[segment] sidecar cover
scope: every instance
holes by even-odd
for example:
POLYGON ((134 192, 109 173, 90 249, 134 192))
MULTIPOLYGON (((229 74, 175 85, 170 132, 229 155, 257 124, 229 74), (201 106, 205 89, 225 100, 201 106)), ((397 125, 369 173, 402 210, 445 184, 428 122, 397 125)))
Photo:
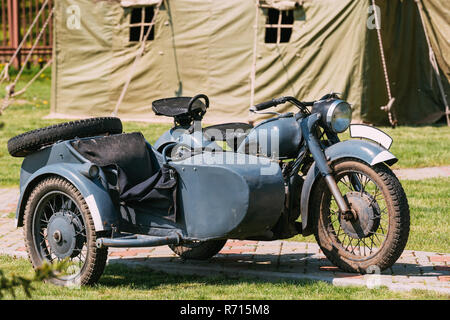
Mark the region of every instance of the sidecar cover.
POLYGON ((169 163, 178 172, 179 212, 188 237, 200 239, 217 238, 246 238, 262 235, 269 231, 277 222, 282 212, 284 205, 284 185, 281 171, 279 165, 264 158, 229 152, 206 152, 184 160, 169 163))
POLYGON ((137 133, 121 134, 109 136, 80 139, 75 140, 71 143, 75 149, 88 160, 100 166, 107 172, 113 170, 116 172, 115 177, 108 176, 108 181, 111 186, 110 191, 113 197, 113 201, 120 201, 130 206, 139 206, 144 207, 153 213, 174 221, 176 220, 176 179, 169 176, 168 168, 160 165, 153 151, 148 146, 142 134, 137 133), (114 189, 118 194, 114 197, 114 189))

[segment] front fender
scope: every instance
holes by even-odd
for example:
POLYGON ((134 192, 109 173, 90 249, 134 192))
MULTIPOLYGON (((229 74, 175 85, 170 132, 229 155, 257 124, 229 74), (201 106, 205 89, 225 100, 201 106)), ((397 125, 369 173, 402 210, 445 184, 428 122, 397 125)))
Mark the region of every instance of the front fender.
POLYGON ((20 197, 16 213, 16 223, 17 227, 22 227, 25 208, 29 196, 36 185, 43 179, 49 176, 59 176, 67 180, 75 186, 80 192, 84 198, 88 206, 93 219, 96 231, 104 231, 111 230, 112 225, 117 225, 119 220, 119 215, 112 201, 108 192, 104 187, 99 179, 92 180, 81 173, 87 169, 85 165, 77 163, 58 163, 45 166, 33 173, 21 187, 20 197))
MULTIPOLYGON (((329 163, 344 158, 352 158, 362 160, 370 166, 373 166, 379 163, 385 163, 391 166, 399 160, 394 155, 383 147, 376 143, 365 140, 354 140, 352 139, 335 144, 325 149, 325 154, 326 158, 329 163)), ((319 179, 320 172, 315 163, 314 162, 307 174, 302 190, 301 197, 301 209, 302 233, 305 236, 312 234, 313 230, 313 226, 308 221, 310 217, 309 211, 311 196, 311 192, 315 183, 319 179)))

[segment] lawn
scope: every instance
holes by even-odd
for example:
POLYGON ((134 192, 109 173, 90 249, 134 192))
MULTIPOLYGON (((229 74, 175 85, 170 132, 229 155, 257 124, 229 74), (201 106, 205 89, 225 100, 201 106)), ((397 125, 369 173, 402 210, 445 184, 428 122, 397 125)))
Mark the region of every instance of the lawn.
MULTIPOLYGON (((128 299, 177 300, 181 299, 204 300, 210 299, 225 300, 243 299, 248 300, 280 299, 297 300, 301 299, 316 300, 335 300, 362 299, 366 300, 379 299, 387 300, 402 299, 448 299, 448 296, 427 291, 393 292, 385 288, 371 289, 360 287, 337 287, 325 282, 313 281, 283 281, 271 282, 247 278, 232 279, 223 276, 217 277, 190 276, 172 275, 154 271, 141 267, 133 268, 116 265, 108 265, 98 284, 94 286, 72 289, 59 287, 44 283, 33 283, 35 289, 32 293, 32 298, 45 300, 60 299, 69 300, 73 299, 96 300, 119 299, 128 299)), ((33 277, 33 271, 28 261, 7 256, 0 256, 0 265, 7 276, 15 273, 29 278, 33 277)), ((27 299, 22 291, 17 290, 17 299, 27 299)), ((4 299, 11 299, 11 295, 6 295, 4 299)))

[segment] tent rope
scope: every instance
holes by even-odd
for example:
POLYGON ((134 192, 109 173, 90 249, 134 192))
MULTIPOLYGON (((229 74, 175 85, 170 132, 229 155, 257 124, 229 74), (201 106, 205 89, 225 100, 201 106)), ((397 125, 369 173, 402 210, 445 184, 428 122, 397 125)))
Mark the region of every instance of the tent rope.
MULTIPOLYGON (((18 96, 24 93, 39 76, 52 64, 53 58, 49 60, 43 68, 19 91, 15 93, 15 88, 25 68, 40 40, 44 32, 53 16, 54 8, 52 8, 47 19, 41 29, 40 33, 39 33, 22 66, 12 84, 6 86, 6 94, 4 99, 0 108, 0 115, 2 115, 5 109, 6 109, 13 103, 13 99, 18 96)), ((9 65, 14 61, 30 33, 33 28, 34 27, 48 2, 47 0, 43 5, 40 10, 35 19, 29 28, 24 38, 10 60, 5 67, 0 83, 2 83, 4 79, 9 79, 9 65)))
POLYGON ((428 47, 429 51, 429 57, 432 68, 434 71, 442 98, 445 106, 445 113, 446 117, 447 125, 450 126, 450 116, 449 105, 448 105, 442 82, 440 75, 439 68, 430 40, 427 29, 426 30, 425 20, 423 14, 424 9, 421 0, 415 0, 417 4, 420 17, 428 47))
POLYGON ((148 39, 155 23, 156 18, 159 12, 161 6, 164 0, 160 0, 156 7, 151 23, 148 25, 148 29, 144 37, 142 37, 143 34, 141 29, 141 34, 139 46, 140 46, 136 54, 135 59, 129 73, 128 72, 128 77, 126 82, 123 88, 120 96, 116 104, 114 111, 112 112, 112 116, 117 117, 119 109, 127 92, 131 82, 136 70, 137 65, 138 65, 145 51, 145 46, 148 39))
MULTIPOLYGON (((394 129, 397 124, 397 119, 393 110, 393 105, 396 100, 392 96, 387 65, 385 56, 384 52, 384 48, 381 33, 381 26, 377 12, 375 11, 375 21, 380 52, 382 63, 383 70, 385 78, 385 82, 387 90, 389 100, 386 106, 381 106, 381 110, 388 112, 388 116, 390 124, 394 129)), ((372 6, 375 10, 376 5, 375 0, 372 0, 372 6)))

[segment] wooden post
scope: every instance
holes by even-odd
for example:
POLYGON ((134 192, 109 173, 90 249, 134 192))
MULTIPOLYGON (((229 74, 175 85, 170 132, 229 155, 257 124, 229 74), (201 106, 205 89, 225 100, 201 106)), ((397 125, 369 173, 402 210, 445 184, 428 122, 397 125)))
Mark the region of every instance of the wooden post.
MULTIPOLYGON (((20 42, 20 25, 19 12, 20 14, 19 7, 19 0, 8 0, 7 5, 8 3, 8 19, 9 31, 10 45, 14 52, 19 46, 20 42)), ((13 67, 20 68, 21 64, 20 52, 13 63, 13 67)))

